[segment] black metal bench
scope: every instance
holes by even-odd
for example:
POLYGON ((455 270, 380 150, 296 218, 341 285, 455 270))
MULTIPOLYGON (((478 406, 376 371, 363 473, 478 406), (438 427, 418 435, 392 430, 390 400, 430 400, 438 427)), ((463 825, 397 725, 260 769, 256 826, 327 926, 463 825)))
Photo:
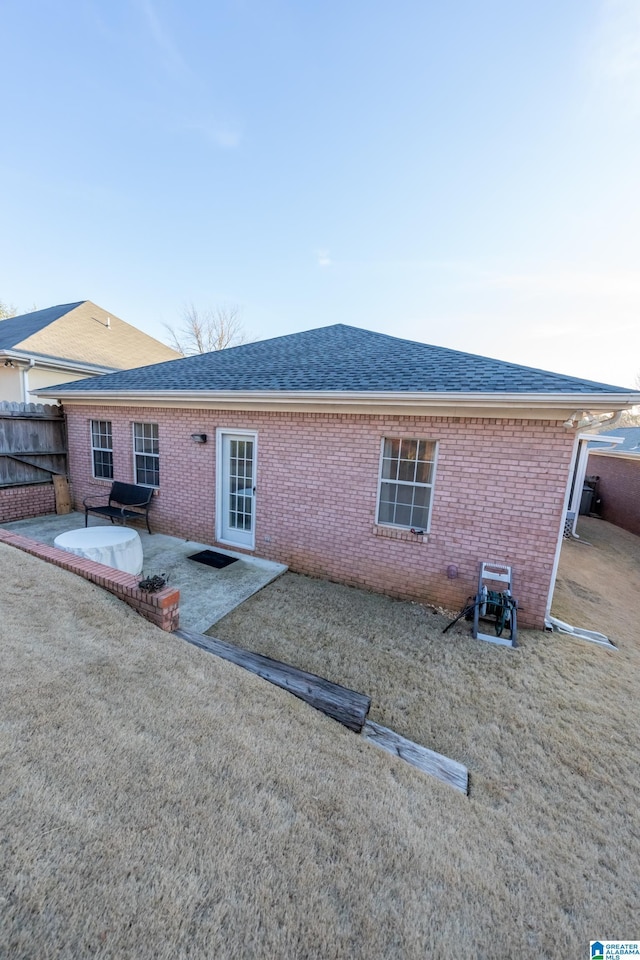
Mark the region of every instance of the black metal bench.
POLYGON ((85 511, 85 528, 88 523, 88 515, 91 513, 110 518, 112 523, 117 519, 123 522, 127 520, 144 519, 149 533, 151 533, 149 522, 149 511, 155 488, 114 481, 110 491, 107 504, 104 503, 104 496, 94 495, 84 499, 83 504, 85 511), (94 504, 90 501, 97 501, 99 499, 103 502, 94 504))

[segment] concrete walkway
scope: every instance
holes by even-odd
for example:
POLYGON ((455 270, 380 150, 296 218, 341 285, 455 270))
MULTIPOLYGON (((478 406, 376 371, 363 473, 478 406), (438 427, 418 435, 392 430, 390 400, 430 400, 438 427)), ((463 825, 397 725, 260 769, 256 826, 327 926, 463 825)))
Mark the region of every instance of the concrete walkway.
MULTIPOLYGON (((149 534, 137 524, 133 527, 139 533, 142 544, 144 561, 142 576, 165 575, 169 584, 180 591, 180 626, 202 633, 240 604, 286 571, 285 565, 236 553, 227 549, 222 550, 209 545, 160 534, 149 534), (188 559, 189 555, 205 549, 211 549, 239 559, 223 569, 216 569, 188 559)), ((59 534, 84 526, 84 513, 73 512, 66 515, 50 515, 5 523, 0 525, 35 540, 51 545, 59 534)), ((100 519, 90 517, 88 526, 104 526, 100 519)))

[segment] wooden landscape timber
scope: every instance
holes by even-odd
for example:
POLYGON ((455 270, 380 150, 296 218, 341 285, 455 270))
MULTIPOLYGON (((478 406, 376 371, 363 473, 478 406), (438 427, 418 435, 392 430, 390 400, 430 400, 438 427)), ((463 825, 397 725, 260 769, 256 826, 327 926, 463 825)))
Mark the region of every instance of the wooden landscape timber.
POLYGON ((371 721, 366 721, 361 734, 365 739, 379 747, 399 757, 418 769, 435 777, 467 795, 468 793, 468 771, 465 766, 403 737, 392 730, 371 721))
POLYGON ((367 696, 277 660, 245 650, 227 642, 184 629, 179 629, 173 632, 182 639, 235 664, 286 690, 363 737, 370 742, 428 774, 468 795, 468 770, 463 765, 403 737, 392 730, 366 719, 372 700, 367 696))
POLYGON ((356 733, 361 733, 371 702, 370 697, 279 661, 243 649, 221 640, 180 628, 174 634, 180 638, 237 665, 286 690, 345 726, 356 733))

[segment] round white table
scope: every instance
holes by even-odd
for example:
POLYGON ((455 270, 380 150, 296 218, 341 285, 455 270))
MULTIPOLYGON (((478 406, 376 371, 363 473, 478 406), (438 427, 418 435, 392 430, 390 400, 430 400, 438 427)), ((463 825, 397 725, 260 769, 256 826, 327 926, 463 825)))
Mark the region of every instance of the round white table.
POLYGON ((74 554, 122 571, 138 575, 143 569, 143 554, 141 542, 138 532, 128 527, 111 525, 79 528, 64 533, 55 538, 54 546, 74 554))

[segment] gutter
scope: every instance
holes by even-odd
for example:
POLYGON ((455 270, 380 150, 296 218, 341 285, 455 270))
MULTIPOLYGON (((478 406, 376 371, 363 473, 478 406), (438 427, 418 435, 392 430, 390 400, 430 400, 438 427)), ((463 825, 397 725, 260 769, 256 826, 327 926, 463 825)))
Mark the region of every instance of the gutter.
MULTIPOLYGON (((589 456, 593 455, 607 457, 614 457, 617 459, 626 459, 636 461, 640 458, 640 449, 636 451, 628 451, 618 450, 613 446, 602 449, 589 449, 589 456)), ((623 442, 622 437, 620 442, 623 442)))
POLYGON ((0 359, 4 358, 19 363, 25 363, 43 369, 50 369, 67 370, 71 372, 94 374, 104 374, 120 372, 120 368, 109 367, 80 362, 70 361, 63 358, 59 358, 22 351, 3 349, 0 353, 0 359))
POLYGON ((487 393, 346 391, 266 391, 162 390, 99 390, 93 389, 71 390, 63 384, 39 391, 40 395, 45 395, 71 401, 99 401, 107 404, 113 401, 143 401, 147 403, 177 401, 195 406, 204 402, 220 404, 236 403, 311 404, 321 403, 408 406, 427 404, 431 406, 510 407, 515 409, 535 407, 548 408, 588 408, 608 413, 614 410, 624 410, 640 403, 640 393, 563 394, 559 393, 487 393))

